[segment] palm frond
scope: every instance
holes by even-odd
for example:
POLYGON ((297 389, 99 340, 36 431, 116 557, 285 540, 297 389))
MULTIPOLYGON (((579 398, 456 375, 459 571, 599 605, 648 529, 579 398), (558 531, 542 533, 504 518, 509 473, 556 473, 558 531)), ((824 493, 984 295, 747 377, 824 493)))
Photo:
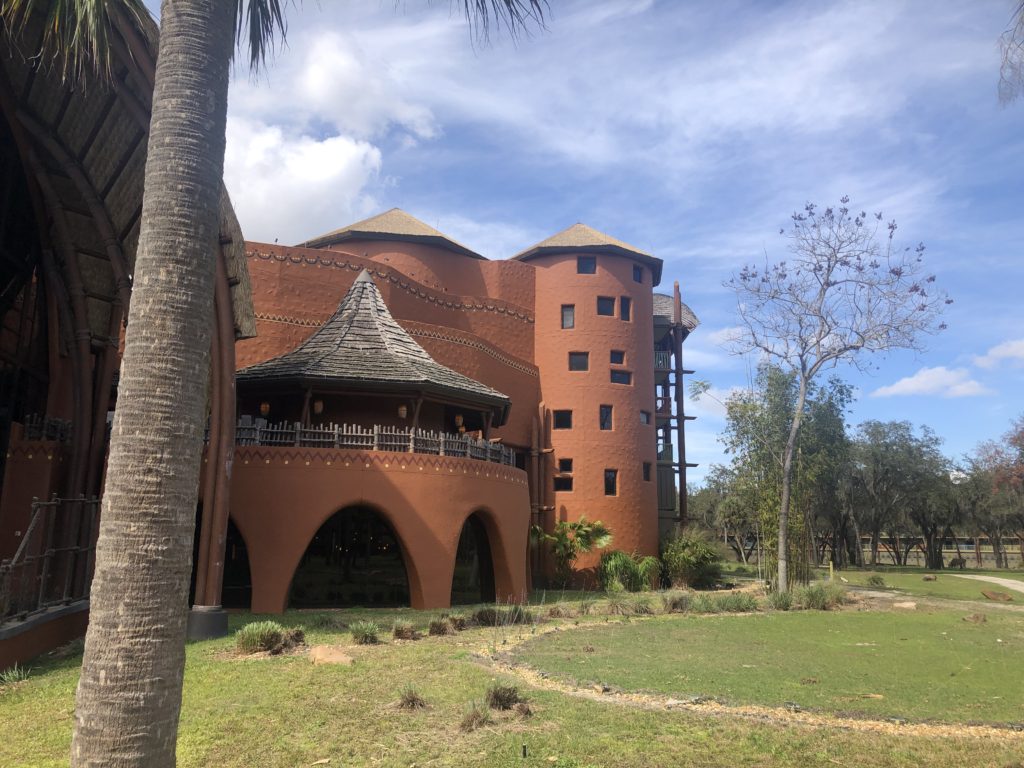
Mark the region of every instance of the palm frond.
POLYGON ((548 7, 547 0, 461 0, 463 11, 475 38, 484 42, 489 40, 491 27, 495 25, 505 30, 515 40, 522 31, 528 32, 532 26, 544 29, 544 9, 548 7))
POLYGON ((14 36, 23 34, 31 16, 44 16, 44 31, 39 55, 49 60, 44 63, 55 65, 65 79, 80 81, 90 72, 107 78, 111 71, 116 22, 114 17, 117 12, 135 24, 150 14, 141 0, 0 0, 0 13, 4 24, 14 36))
POLYGON ((244 46, 248 47, 250 68, 255 72, 265 66, 268 51, 272 51, 277 33, 279 30, 282 44, 286 41, 287 27, 284 10, 291 0, 237 0, 236 25, 236 40, 239 48, 244 46))

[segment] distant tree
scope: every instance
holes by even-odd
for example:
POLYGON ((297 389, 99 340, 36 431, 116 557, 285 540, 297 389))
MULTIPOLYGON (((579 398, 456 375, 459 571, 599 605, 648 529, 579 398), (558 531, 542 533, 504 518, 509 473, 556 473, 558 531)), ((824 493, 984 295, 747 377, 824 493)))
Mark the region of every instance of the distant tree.
POLYGON ((987 506, 971 516, 977 523, 977 527, 989 537, 996 552, 997 567, 1001 561, 1006 568, 1009 564, 1007 554, 1002 545, 1002 535, 1011 534, 1017 538, 1022 560, 1024 560, 1024 415, 1013 422, 1010 430, 999 440, 986 442, 981 445, 971 463, 971 478, 976 472, 983 479, 979 482, 990 484, 991 497, 987 506))
POLYGON ((736 339, 735 352, 757 352, 795 376, 796 396, 788 415, 782 457, 778 514, 778 589, 790 588, 788 533, 797 442, 811 385, 822 371, 844 362, 863 369, 869 365, 866 354, 902 348, 920 349, 922 335, 945 327, 937 320, 943 305, 951 301, 933 288, 934 277, 923 272, 924 245, 899 249, 894 242, 896 222, 882 223, 882 214, 851 213, 848 197, 841 198, 839 207, 819 211, 816 205, 808 203, 802 213, 793 213, 791 229, 779 231, 788 237, 791 260, 746 266, 724 284, 735 292, 742 335, 736 339))
POLYGON ((1014 11, 1009 25, 1000 38, 1001 61, 999 87, 999 98, 1004 104, 1017 99, 1024 91, 1024 2, 1019 2, 1014 11))

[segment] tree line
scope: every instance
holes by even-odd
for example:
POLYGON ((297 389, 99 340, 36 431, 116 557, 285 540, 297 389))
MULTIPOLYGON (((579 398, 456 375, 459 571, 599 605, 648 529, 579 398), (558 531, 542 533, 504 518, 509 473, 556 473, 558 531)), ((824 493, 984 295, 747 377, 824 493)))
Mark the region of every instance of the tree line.
MULTIPOLYGON (((829 562, 838 568, 881 564, 908 565, 913 554, 932 570, 966 562, 971 553, 961 550, 961 539, 989 540, 995 567, 1010 568, 1010 547, 1017 547, 1024 560, 1024 415, 1012 422, 1004 436, 980 444, 971 454, 954 459, 942 453, 942 440, 927 426, 916 427, 906 421, 865 421, 850 429, 844 421, 852 399, 852 387, 835 376, 822 385, 811 387, 802 405, 802 425, 794 451, 788 547, 795 578, 806 578, 811 567, 829 562), (943 543, 952 539, 957 557, 944 560, 943 543)), ((772 571, 773 546, 778 540, 783 464, 789 425, 799 397, 797 375, 766 363, 760 367, 753 388, 735 394, 725 401, 727 424, 723 437, 730 462, 712 467, 703 487, 693 489, 689 503, 692 516, 717 531, 743 563, 759 557, 772 571)))

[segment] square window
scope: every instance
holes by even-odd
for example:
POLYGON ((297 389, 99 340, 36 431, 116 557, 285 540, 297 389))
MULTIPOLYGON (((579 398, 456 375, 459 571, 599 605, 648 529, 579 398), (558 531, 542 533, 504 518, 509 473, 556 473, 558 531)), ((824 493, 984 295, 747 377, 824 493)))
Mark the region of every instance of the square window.
POLYGON ((554 487, 554 491, 559 492, 571 492, 573 489, 573 477, 556 477, 553 479, 554 487))
POLYGON ((644 481, 651 481, 651 470, 652 466, 650 462, 643 462, 642 467, 642 475, 644 481))
POLYGON ((651 422, 651 412, 640 410, 640 423, 648 426, 651 422))
POLYGON ((596 274, 596 257, 590 256, 577 256, 577 274, 596 274))
POLYGON ((561 329, 573 329, 575 326, 575 305, 561 305, 561 329))
POLYGON ((628 297, 620 297, 620 318, 624 321, 631 321, 631 299, 628 297))
POLYGON ((613 407, 610 405, 600 405, 599 423, 600 429, 607 431, 613 429, 613 407))
POLYGON ((632 372, 614 369, 610 373, 610 379, 611 383, 628 385, 632 384, 632 372))
POLYGON ((610 363, 614 365, 624 364, 625 352, 620 350, 611 350, 610 355, 610 363))
POLYGON ((605 469, 604 474, 604 492, 606 496, 617 496, 617 469, 605 469))
POLYGON ((635 282, 639 283, 643 283, 643 268, 638 265, 633 265, 633 278, 635 282))
POLYGON ((569 458, 558 458, 558 471, 561 473, 571 473, 573 470, 573 459, 569 458))
POLYGON ((555 410, 553 413, 553 429, 572 429, 572 410, 555 410))
POLYGON ((570 371, 585 371, 589 370, 589 352, 568 352, 568 365, 570 371))
POLYGON ((597 299, 597 314, 601 316, 614 316, 615 312, 615 301, 613 297, 603 297, 599 296, 597 299))

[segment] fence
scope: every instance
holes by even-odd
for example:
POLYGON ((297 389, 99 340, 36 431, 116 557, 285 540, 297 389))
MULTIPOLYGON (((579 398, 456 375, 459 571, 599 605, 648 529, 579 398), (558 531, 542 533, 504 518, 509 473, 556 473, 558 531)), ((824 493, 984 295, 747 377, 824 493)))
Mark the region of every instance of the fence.
POLYGON ((95 498, 61 499, 55 496, 49 501, 33 500, 31 518, 18 549, 12 559, 0 561, 0 623, 9 620, 23 620, 57 605, 65 605, 87 598, 92 574, 94 545, 93 541, 99 501, 95 498))
POLYGON ((243 416, 236 427, 236 444, 252 446, 285 446, 329 448, 416 453, 467 458, 515 466, 515 454, 513 450, 498 443, 468 436, 421 429, 379 426, 363 427, 356 425, 330 423, 306 427, 300 422, 284 422, 273 424, 243 416))
POLYGON ((24 439, 31 441, 55 441, 65 443, 70 441, 72 434, 72 423, 66 420, 38 414, 29 414, 24 420, 24 439))
POLYGON ((658 371, 667 371, 672 370, 671 356, 671 352, 662 350, 654 350, 654 368, 658 371))

